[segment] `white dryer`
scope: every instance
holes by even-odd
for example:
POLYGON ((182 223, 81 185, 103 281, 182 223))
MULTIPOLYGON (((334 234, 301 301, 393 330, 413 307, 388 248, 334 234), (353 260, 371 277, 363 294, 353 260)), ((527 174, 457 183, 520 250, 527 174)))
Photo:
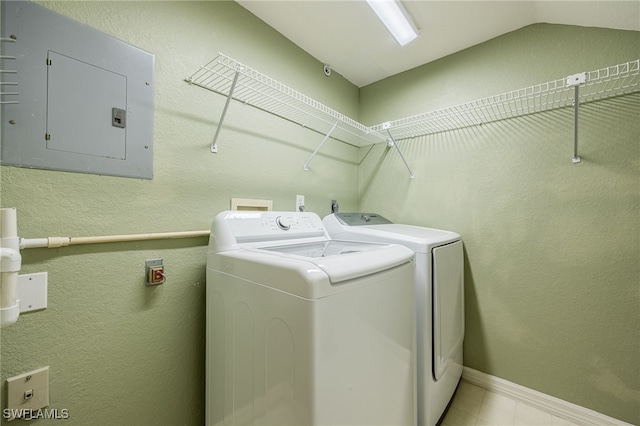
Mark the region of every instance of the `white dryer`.
POLYGON ((415 369, 414 252, 401 245, 335 241, 329 238, 319 217, 311 212, 264 212, 228 211, 215 216, 207 256, 206 347, 206 425, 415 425, 416 415, 415 388, 415 369))
POLYGON ((416 256, 415 260, 417 337, 417 418, 419 426, 435 426, 448 406, 461 377, 463 366, 464 311, 463 253, 461 236, 453 232, 409 225, 395 224, 375 213, 335 213, 324 217, 323 222, 327 231, 332 238, 343 240, 392 243, 401 244, 413 250, 416 256))

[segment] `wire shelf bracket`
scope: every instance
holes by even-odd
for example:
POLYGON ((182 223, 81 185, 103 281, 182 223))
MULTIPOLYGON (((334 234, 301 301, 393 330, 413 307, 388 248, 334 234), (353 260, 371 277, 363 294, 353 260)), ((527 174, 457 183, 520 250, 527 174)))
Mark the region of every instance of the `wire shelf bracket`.
POLYGON ((240 73, 239 71, 236 71, 233 81, 229 90, 229 93, 222 112, 210 149, 212 153, 217 153, 217 140, 225 117, 237 83, 240 73))
POLYGON ((339 121, 336 121, 336 122, 329 131, 324 137, 321 142, 311 155, 302 168, 306 171, 310 171, 309 166, 310 163, 324 144, 335 130, 339 123, 339 121))
POLYGON ((410 176, 410 179, 414 179, 415 176, 405 158, 397 143, 393 137, 393 136, 390 131, 389 127, 390 123, 388 122, 383 124, 384 128, 385 126, 387 131, 388 137, 388 141, 387 145, 390 147, 395 147, 396 150, 408 171, 410 176))
POLYGON ((581 162, 581 158, 578 154, 578 142, 579 116, 580 94, 580 85, 586 83, 586 74, 585 72, 577 74, 571 75, 566 78, 567 86, 574 86, 574 154, 572 160, 573 163, 576 164, 581 162))

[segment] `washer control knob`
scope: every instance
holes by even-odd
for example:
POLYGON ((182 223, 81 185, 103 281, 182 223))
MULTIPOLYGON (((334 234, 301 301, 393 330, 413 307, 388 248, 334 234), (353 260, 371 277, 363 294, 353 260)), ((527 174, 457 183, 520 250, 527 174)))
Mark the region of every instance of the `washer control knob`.
POLYGON ((287 219, 282 217, 283 216, 278 216, 276 219, 276 223, 279 228, 286 231, 290 229, 290 225, 288 220, 287 219))
POLYGON ((364 214, 360 217, 366 222, 369 222, 371 220, 369 216, 369 215, 364 214))

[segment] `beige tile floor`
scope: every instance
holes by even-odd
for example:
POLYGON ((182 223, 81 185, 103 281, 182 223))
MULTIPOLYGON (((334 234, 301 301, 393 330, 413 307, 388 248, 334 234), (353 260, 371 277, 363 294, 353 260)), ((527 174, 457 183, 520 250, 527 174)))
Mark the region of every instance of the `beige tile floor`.
POLYGON ((463 380, 460 384, 449 409, 440 426, 576 426, 575 424, 520 402, 471 384, 463 380))

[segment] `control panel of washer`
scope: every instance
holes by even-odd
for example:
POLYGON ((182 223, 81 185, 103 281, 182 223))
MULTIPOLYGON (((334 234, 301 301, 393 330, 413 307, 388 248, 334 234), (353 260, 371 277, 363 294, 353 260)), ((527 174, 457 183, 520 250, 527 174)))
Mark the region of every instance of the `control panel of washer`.
POLYGON ((226 220, 234 237, 237 242, 260 241, 296 238, 320 237, 325 235, 325 229, 319 216, 311 212, 232 212, 227 215, 226 220))

